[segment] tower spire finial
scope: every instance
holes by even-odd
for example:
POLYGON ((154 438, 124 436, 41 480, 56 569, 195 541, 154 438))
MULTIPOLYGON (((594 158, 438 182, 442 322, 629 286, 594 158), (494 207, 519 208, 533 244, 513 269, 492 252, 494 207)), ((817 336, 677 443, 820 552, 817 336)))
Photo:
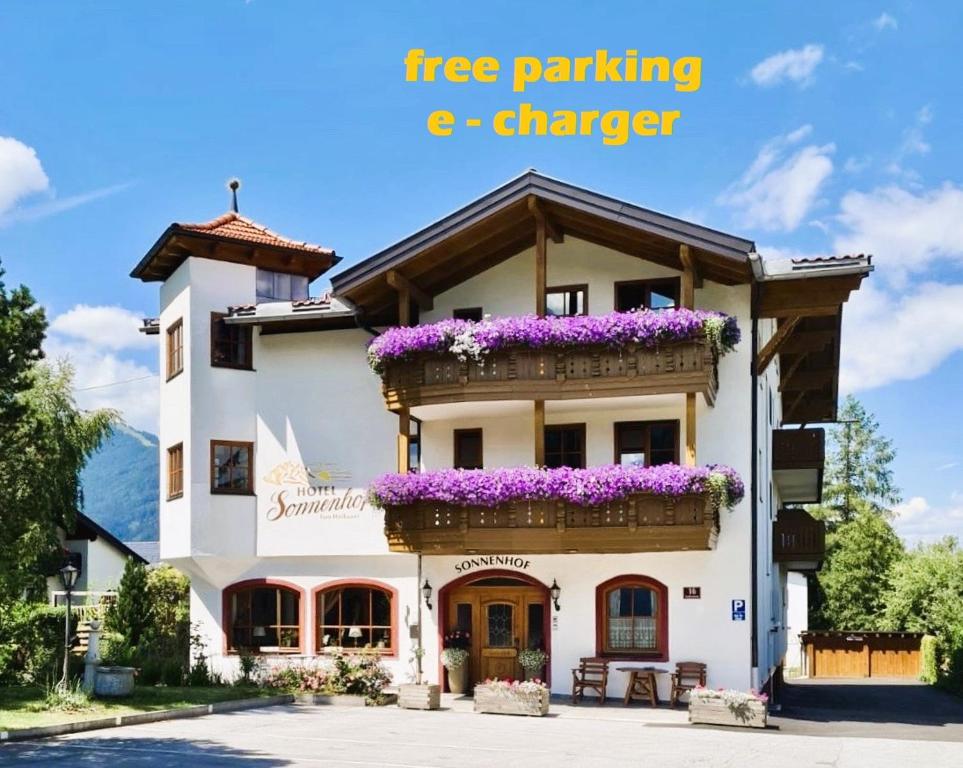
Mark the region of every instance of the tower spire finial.
POLYGON ((232 208, 233 212, 238 213, 237 191, 242 184, 238 178, 234 177, 229 180, 227 186, 232 191, 232 208))

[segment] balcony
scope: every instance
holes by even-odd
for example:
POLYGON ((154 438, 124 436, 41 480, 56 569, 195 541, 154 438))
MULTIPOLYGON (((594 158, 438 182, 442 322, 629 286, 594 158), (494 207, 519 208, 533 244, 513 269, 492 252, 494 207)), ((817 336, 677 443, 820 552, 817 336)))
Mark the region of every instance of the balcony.
POLYGON ((822 485, 825 456, 825 431, 819 427, 810 429, 783 429, 773 430, 773 448, 772 453, 773 477, 782 502, 788 504, 819 503, 822 497, 822 485))
POLYGON ((468 401, 515 400, 555 400, 677 393, 702 393, 710 404, 714 403, 718 384, 716 366, 718 358, 738 344, 739 331, 734 318, 711 312, 678 309, 655 312, 617 312, 599 316, 555 317, 503 317, 474 322, 447 320, 424 326, 391 328, 374 340, 368 350, 372 367, 382 378, 385 403, 390 410, 401 410, 417 406, 468 401))
POLYGON ((428 354, 387 364, 382 377, 385 402, 389 410, 444 403, 503 400, 546 400, 701 392, 710 404, 714 403, 717 387, 715 358, 707 343, 700 340, 675 344, 656 350, 629 347, 619 351, 603 346, 554 351, 514 348, 491 353, 482 361, 460 360, 453 355, 428 354))
POLYGON ((816 571, 820 567, 825 555, 825 523, 812 517, 805 510, 797 508, 787 508, 779 511, 778 518, 773 527, 773 561, 781 564, 785 570, 804 571, 816 571))
POLYGON ((707 550, 714 548, 719 530, 719 508, 737 503, 743 492, 741 480, 729 469, 663 465, 656 467, 599 467, 581 470, 523 468, 488 470, 443 470, 415 475, 387 475, 376 480, 372 489, 375 500, 385 511, 385 530, 391 552, 455 555, 481 553, 491 554, 608 553, 707 550))

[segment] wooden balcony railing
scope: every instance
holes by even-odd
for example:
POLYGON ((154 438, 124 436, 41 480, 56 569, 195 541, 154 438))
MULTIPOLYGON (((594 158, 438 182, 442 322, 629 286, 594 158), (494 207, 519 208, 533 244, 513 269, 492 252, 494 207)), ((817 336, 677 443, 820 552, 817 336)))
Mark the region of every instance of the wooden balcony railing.
POLYGON ((817 570, 825 556, 825 523, 812 517, 805 510, 796 508, 781 509, 773 528, 773 560, 783 564, 790 570, 817 570))
POLYGON ((718 509, 707 493, 672 497, 638 494, 620 501, 597 507, 581 507, 561 500, 517 502, 495 508, 467 507, 431 502, 385 507, 385 528, 390 550, 394 552, 437 554, 485 554, 606 553, 705 550, 714 548, 718 533, 719 518, 718 509))
POLYGON ((571 349, 543 350, 512 348, 489 353, 482 362, 461 361, 452 354, 423 354, 408 360, 398 360, 387 363, 382 378, 386 406, 392 410, 421 405, 457 402, 501 400, 548 400, 676 393, 701 392, 710 404, 714 403, 717 386, 716 358, 710 346, 703 340, 671 343, 653 350, 632 346, 618 349, 602 346, 588 346, 571 349))

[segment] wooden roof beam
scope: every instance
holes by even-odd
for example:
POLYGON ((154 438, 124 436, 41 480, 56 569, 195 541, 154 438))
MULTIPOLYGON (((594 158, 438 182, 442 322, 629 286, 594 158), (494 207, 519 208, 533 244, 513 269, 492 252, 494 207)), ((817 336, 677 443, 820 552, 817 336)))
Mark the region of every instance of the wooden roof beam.
POLYGON ((427 311, 433 309, 433 297, 414 283, 405 277, 396 270, 388 270, 386 277, 388 284, 400 294, 407 293, 418 305, 421 310, 427 311))
POLYGON ((822 351, 835 340, 837 333, 832 330, 811 330, 797 329, 782 345, 779 351, 780 354, 798 354, 822 351))
POLYGON ((695 255, 687 244, 681 244, 679 250, 680 259, 685 272, 691 273, 693 285, 693 289, 699 289, 703 287, 703 279, 696 255, 695 255))
POLYGON ((562 243, 564 239, 564 234, 562 230, 554 220, 549 216, 546 213, 539 203, 536 196, 532 195, 527 198, 528 208, 536 220, 544 226, 546 233, 553 242, 557 244, 562 243))
POLYGON ((800 317, 796 316, 787 319, 780 324, 773 335, 758 354, 756 360, 756 374, 761 376, 778 353, 783 344, 787 341, 800 321, 800 317))

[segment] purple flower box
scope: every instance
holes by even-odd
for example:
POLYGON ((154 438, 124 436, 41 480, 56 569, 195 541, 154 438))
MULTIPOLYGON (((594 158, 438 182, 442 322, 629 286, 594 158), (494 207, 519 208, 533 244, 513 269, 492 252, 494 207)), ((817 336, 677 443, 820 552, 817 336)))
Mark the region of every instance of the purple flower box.
POLYGON ((720 505, 730 507, 738 503, 744 495, 744 483, 733 469, 720 465, 697 467, 664 464, 650 467, 611 465, 583 469, 518 467, 487 470, 447 469, 405 474, 391 473, 376 478, 369 489, 373 502, 382 507, 409 505, 426 501, 466 507, 477 506, 493 508, 511 502, 555 499, 586 507, 601 505, 641 493, 665 496, 681 496, 708 492, 718 496, 720 505))
POLYGON ((740 332, 735 318, 717 312, 681 309, 654 311, 614 312, 600 316, 539 317, 532 315, 490 318, 477 322, 449 319, 426 325, 389 328, 370 342, 368 349, 369 364, 376 373, 383 373, 386 362, 407 359, 418 353, 450 353, 461 359, 481 360, 489 352, 515 346, 537 349, 600 345, 618 348, 632 344, 650 348, 687 341, 706 340, 719 355, 729 352, 740 341, 740 332))

